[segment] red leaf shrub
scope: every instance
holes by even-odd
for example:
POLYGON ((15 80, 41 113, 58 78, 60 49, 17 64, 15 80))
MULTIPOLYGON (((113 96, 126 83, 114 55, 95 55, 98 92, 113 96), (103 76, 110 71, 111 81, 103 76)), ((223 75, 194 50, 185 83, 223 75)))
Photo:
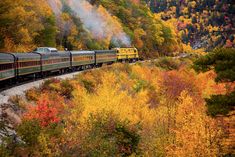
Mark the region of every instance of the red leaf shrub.
POLYGON ((41 126, 43 127, 47 127, 49 125, 53 123, 58 123, 60 120, 59 115, 63 109, 63 100, 58 96, 54 96, 52 101, 47 94, 43 94, 39 100, 37 102, 35 106, 31 105, 29 106, 27 111, 24 116, 25 119, 27 120, 35 119, 39 121, 41 126))

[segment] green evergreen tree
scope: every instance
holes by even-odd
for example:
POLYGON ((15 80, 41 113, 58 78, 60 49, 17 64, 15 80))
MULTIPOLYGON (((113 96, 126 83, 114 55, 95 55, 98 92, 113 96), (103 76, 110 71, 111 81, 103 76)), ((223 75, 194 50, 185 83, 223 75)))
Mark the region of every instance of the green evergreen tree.
MULTIPOLYGON (((204 56, 200 58, 194 62, 194 68, 196 71, 200 71, 204 72, 206 71, 213 70, 216 72, 217 76, 215 80, 217 82, 230 83, 234 83, 235 79, 235 49, 217 49, 204 56)), ((233 110, 235 105, 235 90, 232 86, 227 88, 232 88, 234 89, 229 89, 227 93, 224 95, 212 95, 210 99, 206 99, 208 108, 208 113, 213 116, 215 116, 219 114, 223 114, 225 115, 229 113, 229 111, 233 110)))

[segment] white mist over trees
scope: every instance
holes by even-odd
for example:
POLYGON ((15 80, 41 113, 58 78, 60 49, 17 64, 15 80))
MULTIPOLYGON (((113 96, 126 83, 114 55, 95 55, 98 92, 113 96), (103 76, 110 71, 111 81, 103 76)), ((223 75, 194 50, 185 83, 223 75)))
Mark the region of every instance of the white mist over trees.
MULTIPOLYGON (((126 46, 130 46, 131 44, 130 37, 124 32, 121 24, 118 20, 117 17, 111 15, 104 7, 100 6, 96 7, 97 6, 92 6, 88 1, 84 0, 64 0, 65 4, 67 4, 80 19, 82 21, 84 29, 91 33, 93 38, 95 39, 102 40, 106 40, 107 42, 112 41, 112 42, 115 46, 119 46, 123 45, 126 46)), ((57 20, 62 13, 62 5, 60 0, 48 0, 48 3, 52 9, 57 18, 57 20)), ((57 22, 60 23, 61 25, 61 22, 57 22)))
POLYGON ((62 13, 62 4, 60 0, 47 0, 48 2, 48 3, 56 16, 60 16, 62 13))
POLYGON ((107 10, 101 6, 95 7, 97 6, 92 6, 90 3, 85 0, 67 0, 68 4, 71 8, 79 17, 83 23, 85 28, 90 32, 91 32, 94 38, 98 39, 102 38, 103 39, 111 39, 117 47, 121 45, 119 43, 126 46, 130 46, 131 44, 130 39, 127 35, 123 30, 121 25, 116 17, 109 14, 107 10))

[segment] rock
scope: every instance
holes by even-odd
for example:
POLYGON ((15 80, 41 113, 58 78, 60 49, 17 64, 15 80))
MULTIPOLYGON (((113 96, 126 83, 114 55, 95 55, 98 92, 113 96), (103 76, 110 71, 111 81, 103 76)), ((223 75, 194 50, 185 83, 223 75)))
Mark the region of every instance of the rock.
POLYGON ((17 115, 13 109, 9 108, 5 110, 4 113, 5 115, 6 113, 7 118, 10 122, 12 124, 15 126, 16 126, 21 123, 21 119, 19 115, 17 115))

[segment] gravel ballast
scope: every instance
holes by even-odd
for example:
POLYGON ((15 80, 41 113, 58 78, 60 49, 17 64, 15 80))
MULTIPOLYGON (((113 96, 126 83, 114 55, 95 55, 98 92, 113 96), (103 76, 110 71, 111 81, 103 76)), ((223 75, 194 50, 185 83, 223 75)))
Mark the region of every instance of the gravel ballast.
MULTIPOLYGON (((11 88, 3 91, 1 92, 0 93, 0 105, 3 104, 9 103, 8 102, 8 101, 10 97, 18 95, 23 96, 27 90, 28 90, 35 87, 40 87, 41 84, 46 80, 50 79, 51 78, 48 78, 44 79, 28 83, 14 87, 11 88)), ((66 74, 59 76, 54 77, 54 78, 63 79, 61 80, 66 79, 71 79, 76 75, 82 72, 80 71, 78 72, 77 72, 66 74)))

